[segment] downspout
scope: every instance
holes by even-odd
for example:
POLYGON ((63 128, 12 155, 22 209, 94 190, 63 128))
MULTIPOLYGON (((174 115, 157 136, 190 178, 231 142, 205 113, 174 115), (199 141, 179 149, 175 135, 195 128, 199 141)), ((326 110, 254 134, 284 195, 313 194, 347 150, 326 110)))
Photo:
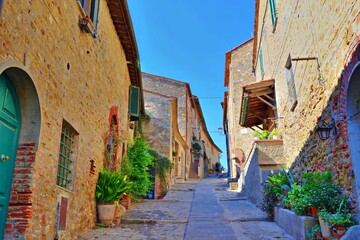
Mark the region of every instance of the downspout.
POLYGON ((228 175, 229 179, 231 177, 230 172, 230 155, 229 142, 228 129, 227 131, 228 127, 228 121, 226 121, 225 126, 224 132, 225 134, 226 142, 226 146, 227 162, 228 175))

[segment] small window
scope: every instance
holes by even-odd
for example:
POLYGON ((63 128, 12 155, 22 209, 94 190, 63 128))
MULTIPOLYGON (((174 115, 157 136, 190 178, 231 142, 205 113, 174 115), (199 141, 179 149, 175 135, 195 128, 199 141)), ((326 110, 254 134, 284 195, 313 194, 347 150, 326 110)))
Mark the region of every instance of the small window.
POLYGON ((264 76, 264 65, 263 58, 262 49, 260 46, 259 56, 260 70, 261 74, 261 78, 265 77, 264 76))
POLYGON ((129 106, 130 120, 132 121, 136 121, 140 120, 140 88, 135 86, 130 86, 129 97, 129 106))
POLYGON ((293 71, 291 58, 290 53, 285 66, 286 70, 286 77, 288 88, 289 95, 290 101, 290 108, 293 112, 298 102, 297 99, 296 88, 294 79, 294 75, 293 71))
POLYGON ((78 0, 78 1, 82 7, 87 17, 89 17, 95 29, 94 30, 94 38, 96 35, 96 29, 97 31, 99 12, 100 0, 78 0))
POLYGON ((63 120, 63 124, 61 134, 61 138, 59 156, 58 168, 57 179, 57 185, 61 187, 73 191, 73 185, 75 165, 76 151, 75 152, 78 137, 78 133, 72 128, 70 124, 63 120))
POLYGON ((275 0, 269 0, 270 10, 272 25, 274 27, 275 27, 277 20, 276 5, 276 4, 275 0))

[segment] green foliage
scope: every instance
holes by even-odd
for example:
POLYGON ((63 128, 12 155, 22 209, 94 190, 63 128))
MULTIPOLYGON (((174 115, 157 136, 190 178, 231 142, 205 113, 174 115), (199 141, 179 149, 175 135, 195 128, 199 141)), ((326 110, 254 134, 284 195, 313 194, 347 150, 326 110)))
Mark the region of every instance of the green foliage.
POLYGON ((268 137, 270 133, 268 130, 264 130, 260 131, 259 130, 255 130, 253 133, 254 137, 258 138, 260 140, 268 139, 268 137))
POLYGON ((352 214, 350 212, 350 207, 349 209, 350 204, 346 196, 344 195, 341 199, 341 201, 337 208, 336 212, 332 213, 324 209, 319 212, 318 214, 323 220, 331 225, 331 226, 336 225, 342 225, 351 226, 355 224, 351 219, 352 218, 352 214))
POLYGON ((154 164, 156 171, 156 172, 159 177, 160 182, 161 186, 161 192, 164 193, 166 192, 168 187, 167 180, 167 172, 168 172, 173 168, 173 164, 172 163, 168 158, 161 156, 158 152, 154 150, 150 150, 149 154, 150 153, 153 156, 154 160, 154 164))
POLYGON ((309 205, 317 208, 318 209, 324 209, 331 212, 335 212, 340 203, 342 198, 342 193, 341 189, 338 185, 333 182, 331 172, 327 171, 325 172, 321 172, 317 171, 317 172, 308 173, 304 173, 301 177, 303 181, 303 186, 304 190, 310 198, 309 205))
POLYGON ((197 141, 197 137, 194 135, 193 134, 192 139, 193 141, 197 141))
POLYGON ((278 136, 281 137, 281 134, 279 130, 274 128, 269 134, 268 137, 268 139, 273 139, 274 136, 278 136))
POLYGON ((193 154, 195 158, 199 158, 200 157, 201 149, 201 145, 198 143, 196 142, 192 144, 192 154, 193 154))
POLYGON ((273 210, 279 200, 280 199, 284 196, 290 187, 290 185, 288 179, 287 179, 285 171, 282 171, 281 173, 275 174, 270 175, 266 181, 266 184, 263 191, 264 196, 263 201, 261 205, 262 210, 266 212, 271 219, 273 216, 273 210))
POLYGON ((151 179, 152 177, 148 170, 153 164, 153 158, 149 152, 150 149, 144 139, 139 134, 129 146, 128 145, 127 154, 121 164, 120 170, 123 175, 127 175, 132 184, 130 191, 131 194, 137 196, 145 196, 152 185, 151 179))
POLYGON ((311 231, 307 233, 307 239, 312 240, 317 240, 317 238, 316 234, 319 233, 321 234, 321 228, 319 224, 315 225, 314 225, 311 230, 311 231))
POLYGON ((99 177, 96 185, 96 189, 95 193, 97 202, 100 203, 113 203, 118 200, 125 194, 129 191, 130 187, 130 185, 128 181, 127 182, 127 177, 122 175, 118 172, 113 171, 109 171, 105 168, 102 168, 99 174, 99 177))
POLYGON ((324 172, 319 172, 305 173, 301 176, 302 184, 292 184, 292 189, 288 193, 283 199, 284 205, 292 209, 296 214, 301 215, 306 212, 306 208, 310 207, 314 207, 319 210, 323 209, 329 212, 334 213, 338 207, 341 201, 342 197, 342 193, 341 189, 337 184, 332 181, 332 177, 331 172, 328 171, 324 172))

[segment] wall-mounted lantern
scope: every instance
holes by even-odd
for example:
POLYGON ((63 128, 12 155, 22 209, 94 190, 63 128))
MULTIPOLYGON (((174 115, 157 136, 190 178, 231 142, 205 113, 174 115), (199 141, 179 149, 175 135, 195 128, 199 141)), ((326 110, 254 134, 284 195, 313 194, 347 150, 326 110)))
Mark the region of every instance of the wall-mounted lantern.
POLYGON ((323 140, 327 140, 330 136, 331 130, 334 129, 336 135, 336 129, 334 125, 335 124, 331 124, 328 126, 324 125, 318 126, 316 130, 320 139, 323 140))

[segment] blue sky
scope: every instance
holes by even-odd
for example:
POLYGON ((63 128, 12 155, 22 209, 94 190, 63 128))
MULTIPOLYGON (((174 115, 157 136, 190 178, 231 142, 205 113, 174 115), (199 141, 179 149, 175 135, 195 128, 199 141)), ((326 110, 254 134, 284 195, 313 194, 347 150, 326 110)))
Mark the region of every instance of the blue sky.
POLYGON ((225 53, 253 36, 254 0, 128 0, 129 7, 133 23, 140 56, 141 71, 182 81, 189 83, 193 94, 199 97, 208 130, 214 141, 223 152, 221 160, 222 165, 226 165, 226 149, 225 136, 218 133, 217 129, 222 126, 222 120, 223 112, 220 104, 225 90, 224 85, 225 53))

